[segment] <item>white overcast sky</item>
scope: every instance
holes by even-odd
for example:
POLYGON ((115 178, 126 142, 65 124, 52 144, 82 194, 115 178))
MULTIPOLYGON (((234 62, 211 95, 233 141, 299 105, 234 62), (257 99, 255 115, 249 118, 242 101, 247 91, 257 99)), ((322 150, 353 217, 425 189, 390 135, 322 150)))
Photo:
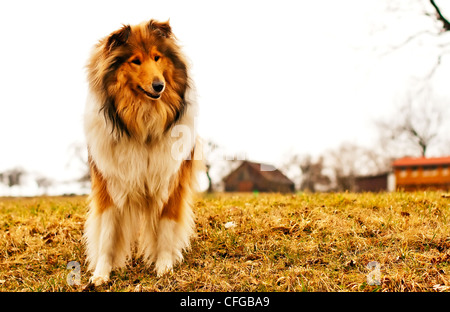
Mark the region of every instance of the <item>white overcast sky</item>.
MULTIPOLYGON (((411 76, 420 76, 434 63, 437 51, 434 44, 428 44, 427 38, 383 57, 381 51, 404 40, 416 30, 432 28, 431 20, 413 9, 403 15, 386 12, 386 1, 379 0, 267 1, 230 0, 224 1, 91 1, 3 1, 0 6, 0 72, 0 171, 17 166, 56 179, 65 179, 78 175, 68 166, 70 144, 83 141, 82 118, 87 91, 84 67, 92 47, 99 39, 126 24, 136 24, 150 19, 169 20, 174 32, 192 64, 192 73, 199 95, 200 112, 198 128, 200 136, 213 140, 231 153, 245 152, 249 159, 276 164, 288 153, 319 153, 344 141, 370 145, 375 138, 372 122, 375 117, 388 114, 410 83, 411 76)), ((449 97, 444 73, 450 70, 450 57, 444 60, 434 79, 437 92, 449 97)))

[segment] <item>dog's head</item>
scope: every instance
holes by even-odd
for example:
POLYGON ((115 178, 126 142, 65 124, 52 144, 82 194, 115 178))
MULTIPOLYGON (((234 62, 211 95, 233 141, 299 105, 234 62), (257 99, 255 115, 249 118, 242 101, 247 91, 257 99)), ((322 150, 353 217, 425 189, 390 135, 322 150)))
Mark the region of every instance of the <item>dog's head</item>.
POLYGON ((182 115, 186 105, 185 98, 185 93, 188 87, 188 79, 187 66, 174 37, 171 27, 168 22, 159 22, 153 20, 135 26, 125 25, 102 40, 96 48, 88 66, 91 87, 102 96, 102 109, 107 120, 111 121, 113 129, 120 135, 142 137, 159 135, 170 128, 182 115))

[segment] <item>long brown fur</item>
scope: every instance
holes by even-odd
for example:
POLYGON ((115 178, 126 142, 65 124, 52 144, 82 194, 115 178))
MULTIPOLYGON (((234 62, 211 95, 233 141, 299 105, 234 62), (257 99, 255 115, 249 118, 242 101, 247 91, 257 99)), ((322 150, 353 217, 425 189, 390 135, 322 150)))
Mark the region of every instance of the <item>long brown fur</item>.
POLYGON ((95 46, 87 67, 90 93, 85 114, 85 130, 88 146, 92 188, 84 238, 86 243, 89 268, 94 271, 91 280, 95 285, 107 281, 111 270, 125 265, 136 241, 141 255, 150 263, 154 262, 158 276, 171 269, 174 264, 182 259, 182 251, 189 247, 189 239, 193 232, 193 219, 192 206, 196 173, 201 167, 201 162, 194 160, 195 140, 194 118, 196 107, 186 61, 177 44, 169 23, 152 21, 133 26, 126 25, 104 38, 95 46), (187 154, 175 155, 172 147, 180 141, 188 147, 187 154), (190 131, 179 138, 173 135, 173 130, 179 126, 190 131))

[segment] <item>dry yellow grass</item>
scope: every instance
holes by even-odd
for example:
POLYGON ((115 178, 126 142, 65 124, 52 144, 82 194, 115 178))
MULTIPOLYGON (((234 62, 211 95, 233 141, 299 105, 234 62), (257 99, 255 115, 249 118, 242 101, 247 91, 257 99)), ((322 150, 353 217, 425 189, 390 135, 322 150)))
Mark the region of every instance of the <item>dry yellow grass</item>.
MULTIPOLYGON (((437 192, 397 193, 374 194, 301 194, 291 195, 269 194, 224 194, 206 195, 199 198, 195 207, 197 232, 190 251, 185 254, 185 260, 176 266, 173 273, 158 279, 152 269, 146 269, 139 259, 133 259, 127 268, 113 271, 111 284, 95 289, 101 291, 237 291, 252 292, 269 291, 450 291, 450 196, 437 192), (380 264, 380 285, 368 285, 367 277, 371 272, 366 265, 374 261, 380 264)), ((85 257, 81 238, 86 209, 86 197, 60 198, 0 199, 0 291, 82 291, 90 275, 85 269, 85 257), (71 261, 80 262, 82 286, 67 284, 67 264, 71 261)))

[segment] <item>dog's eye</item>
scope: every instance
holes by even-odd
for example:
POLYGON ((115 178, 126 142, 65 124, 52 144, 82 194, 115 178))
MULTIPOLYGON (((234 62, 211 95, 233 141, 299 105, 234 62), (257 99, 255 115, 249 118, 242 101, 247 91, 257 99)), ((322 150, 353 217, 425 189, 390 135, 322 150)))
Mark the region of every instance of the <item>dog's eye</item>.
POLYGON ((160 58, 160 56, 155 56, 154 59, 156 63, 160 58))
POLYGON ((136 58, 131 61, 132 63, 137 65, 141 65, 141 62, 139 58, 136 58))

